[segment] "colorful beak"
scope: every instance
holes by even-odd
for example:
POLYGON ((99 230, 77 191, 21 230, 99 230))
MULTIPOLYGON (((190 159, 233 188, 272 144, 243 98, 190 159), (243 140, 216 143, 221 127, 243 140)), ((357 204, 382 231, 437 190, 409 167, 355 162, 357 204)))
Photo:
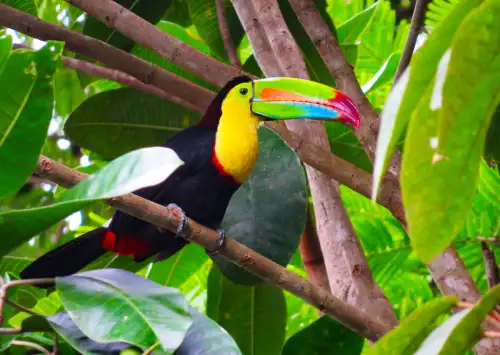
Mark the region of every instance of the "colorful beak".
POLYGON ((254 88, 253 97, 251 103, 251 111, 270 120, 301 119, 306 119, 337 120, 346 124, 354 128, 358 128, 360 123, 359 113, 352 100, 344 94, 332 88, 322 84, 306 80, 285 77, 281 78, 267 78, 253 81, 254 88))

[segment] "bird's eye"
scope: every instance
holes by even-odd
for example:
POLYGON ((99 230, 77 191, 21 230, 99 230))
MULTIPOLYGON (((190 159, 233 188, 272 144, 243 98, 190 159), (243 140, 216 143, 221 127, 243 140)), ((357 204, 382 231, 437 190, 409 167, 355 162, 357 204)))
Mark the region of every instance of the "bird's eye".
POLYGON ((248 93, 248 89, 246 88, 241 88, 239 91, 240 94, 244 96, 245 95, 248 93))

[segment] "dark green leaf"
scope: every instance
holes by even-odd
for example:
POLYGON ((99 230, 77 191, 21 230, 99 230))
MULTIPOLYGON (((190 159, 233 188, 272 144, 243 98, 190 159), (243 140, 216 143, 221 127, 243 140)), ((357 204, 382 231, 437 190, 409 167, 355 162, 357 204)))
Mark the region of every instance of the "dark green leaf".
MULTIPOLYGON (((259 132, 259 156, 254 170, 250 176, 234 195, 230 202, 221 226, 226 229, 228 235, 259 253, 283 266, 287 265, 298 246, 300 238, 305 226, 306 214, 306 181, 303 169, 296 155, 278 135, 266 128, 261 128, 259 132)), ((224 275, 236 283, 249 285, 258 283, 262 281, 220 256, 212 257, 224 275)))
POLYGON ((188 2, 184 0, 174 0, 164 15, 163 20, 178 24, 183 27, 189 27, 192 23, 189 13, 188 2))
POLYGON ((374 165, 372 198, 375 199, 377 193, 384 174, 396 145, 399 141, 415 108, 421 100, 426 89, 432 80, 440 59, 448 48, 457 30, 463 19, 482 0, 472 0, 470 1, 461 1, 447 18, 447 20, 432 33, 412 58, 411 64, 401 76, 388 97, 381 115, 381 122, 377 144, 376 156, 374 165))
POLYGON ((157 262, 153 264, 148 274, 148 279, 165 286, 178 288, 186 282, 187 280, 198 272, 200 268, 204 266, 208 258, 208 257, 204 249, 197 245, 191 244, 176 253, 176 254, 161 262, 157 262))
POLYGON ((54 329, 60 336, 74 348, 85 354, 108 354, 117 355, 121 351, 132 346, 124 342, 112 342, 104 344, 98 343, 89 338, 82 332, 71 318, 67 312, 61 312, 47 318, 54 329))
POLYGON ((101 171, 85 180, 62 194, 58 202, 49 206, 20 210, 14 210, 6 212, 0 214, 0 236, 2 240, 0 247, 0 255, 4 255, 17 246, 27 241, 36 234, 63 218, 96 200, 119 196, 147 186, 155 185, 166 179, 170 174, 183 163, 171 149, 159 147, 153 147, 134 151, 118 158, 104 167, 101 171))
POLYGON ((163 145, 166 140, 173 135, 199 121, 200 115, 181 106, 149 94, 141 93, 131 88, 124 88, 104 92, 93 96, 84 101, 70 116, 65 126, 65 132, 73 142, 102 155, 107 158, 113 158, 137 148, 158 145, 163 145))
POLYGON ((280 354, 284 342, 286 321, 286 306, 283 291, 275 286, 268 284, 261 284, 254 286, 243 286, 235 284, 221 274, 219 270, 214 266, 210 273, 208 283, 207 315, 228 331, 237 343, 243 354, 257 354, 276 355, 280 354))
POLYGON ((282 355, 327 355, 331 354, 340 355, 353 355, 360 354, 363 348, 364 340, 360 335, 349 329, 343 326, 329 316, 323 316, 312 324, 296 334, 287 341, 283 349, 282 355))
POLYGON ((32 316, 27 318, 22 321, 21 325, 21 329, 26 332, 46 332, 51 331, 52 328, 51 328, 50 324, 45 317, 36 315, 38 316, 32 316))
POLYGON ((497 137, 500 137, 500 105, 496 111, 491 121, 488 131, 486 140, 485 147, 484 155, 487 160, 494 160, 498 164, 500 164, 500 142, 497 137))
POLYGON ((405 147, 401 179, 403 199, 406 207, 406 213, 415 254, 425 262, 430 261, 447 247, 461 229, 475 194, 486 133, 492 116, 500 100, 500 9, 490 1, 485 1, 482 5, 471 11, 459 28, 450 51, 444 55, 438 69, 435 85, 428 88, 433 91, 429 106, 415 112, 409 125, 405 147))
POLYGON ((0 105, 2 109, 0 113, 0 159, 2 166, 0 173, 0 198, 21 188, 29 177, 35 166, 44 142, 52 113, 53 101, 51 81, 62 52, 62 44, 50 41, 46 46, 36 52, 22 50, 12 52, 0 77, 0 105))
MULTIPOLYGON (((125 51, 130 51, 134 44, 133 40, 127 38, 122 34, 116 30, 109 27, 92 16, 88 16, 84 25, 83 34, 96 38, 125 51)), ((152 1, 144 0, 118 0, 115 1, 125 8, 131 11, 143 19, 155 25, 162 17, 173 1, 173 0, 152 1)))
POLYGON ((193 323, 189 329, 181 345, 173 355, 217 355, 221 354, 228 355, 240 355, 242 354, 233 338, 219 325, 213 320, 202 314, 192 307, 189 310, 193 323))
MULTIPOLYGON (((167 59, 162 57, 150 50, 136 44, 131 53, 164 69, 170 72, 213 91, 218 90, 215 86, 201 79, 197 76, 181 68, 167 59)), ((209 55, 210 51, 208 46, 198 38, 195 38, 191 32, 184 28, 176 24, 165 21, 160 21, 157 25, 158 28, 166 32, 170 35, 180 40, 189 46, 194 48, 203 53, 209 55)))
POLYGON ((178 290, 161 286, 131 273, 116 269, 94 270, 56 279, 56 285, 63 305, 80 330, 91 339, 102 343, 120 341, 135 345, 146 350, 158 341, 166 354, 178 348, 192 322, 188 310, 188 305, 182 293, 178 290))
POLYGON ((458 302, 457 297, 445 296, 426 303, 420 307, 402 321, 399 326, 385 335, 371 348, 367 351, 367 355, 400 354, 412 354, 418 347, 428 333, 429 329, 440 315, 445 314, 458 302))
POLYGON ((8 35, 4 37, 0 37, 0 73, 1 75, 8 61, 12 47, 12 37, 8 35))
MULTIPOLYGON (((216 2, 212 0, 191 0, 187 2, 189 10, 190 17, 199 34, 217 58, 227 60, 227 55, 219 28, 219 21, 217 15, 216 2)), ((244 31, 237 15, 230 1, 229 0, 225 0, 225 19, 230 30, 233 43, 237 45, 241 40, 244 34, 244 31)))
POLYGON ((332 122, 326 122, 325 126, 329 139, 331 150, 334 154, 344 159, 368 172, 372 172, 372 163, 365 150, 352 130, 345 126, 332 122))
POLYGON ((344 44, 354 44, 369 22, 372 17, 374 12, 376 8, 381 2, 375 2, 375 3, 355 15, 340 25, 337 29, 338 38, 338 42, 344 44))

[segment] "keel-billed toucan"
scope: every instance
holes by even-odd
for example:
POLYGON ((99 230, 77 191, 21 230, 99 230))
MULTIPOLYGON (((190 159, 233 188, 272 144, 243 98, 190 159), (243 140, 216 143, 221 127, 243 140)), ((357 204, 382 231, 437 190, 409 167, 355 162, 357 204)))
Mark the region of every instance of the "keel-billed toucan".
MULTIPOLYGON (((185 163, 160 184, 135 191, 137 195, 169 207, 182 220, 182 210, 192 219, 211 228, 219 228, 231 197, 252 171, 258 156, 258 127, 261 121, 292 119, 322 119, 337 120, 355 128, 359 127, 359 114, 351 99, 342 93, 327 86, 310 81, 291 78, 272 78, 256 80, 244 76, 233 79, 218 93, 197 125, 184 130, 167 140, 164 146, 173 149, 185 163)), ((108 251, 133 257, 138 262, 157 254, 157 260, 165 259, 179 251, 187 242, 176 234, 118 211, 114 215, 108 227, 98 228, 70 241, 40 257, 21 272, 21 279, 62 276, 75 273, 108 251)), ((223 233, 219 233, 221 244, 223 240, 223 233)))

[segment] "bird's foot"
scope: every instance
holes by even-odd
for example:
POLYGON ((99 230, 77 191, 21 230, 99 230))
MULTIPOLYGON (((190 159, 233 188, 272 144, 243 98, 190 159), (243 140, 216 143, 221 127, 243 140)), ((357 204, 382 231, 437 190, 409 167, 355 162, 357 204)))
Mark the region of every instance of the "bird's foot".
POLYGON ((177 205, 173 203, 172 203, 168 205, 167 204, 167 208, 172 215, 176 218, 179 223, 176 232, 176 237, 179 237, 186 227, 187 225, 188 220, 184 211, 177 205))
POLYGON ((211 251, 207 250, 207 253, 211 256, 213 256, 218 255, 220 250, 224 244, 225 240, 226 233, 225 230, 221 229, 219 229, 217 230, 218 234, 218 236, 217 243, 218 241, 218 246, 215 250, 211 251))

